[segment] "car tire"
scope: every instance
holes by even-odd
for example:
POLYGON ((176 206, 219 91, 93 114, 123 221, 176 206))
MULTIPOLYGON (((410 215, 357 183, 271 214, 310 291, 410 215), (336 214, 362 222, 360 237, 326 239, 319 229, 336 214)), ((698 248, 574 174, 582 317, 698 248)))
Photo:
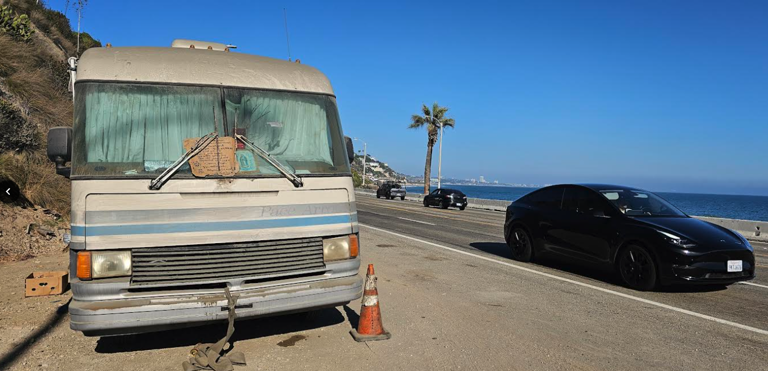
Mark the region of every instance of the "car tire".
POLYGON ((428 207, 429 206, 427 202, 427 200, 425 197, 423 200, 423 205, 424 207, 428 207))
POLYGON ((379 193, 377 191, 376 198, 379 199, 381 197, 379 193))
POLYGON ((400 198, 402 202, 403 201, 405 200, 405 196, 401 196, 400 198))
POLYGON ((657 266, 650 252, 641 245, 631 244, 621 251, 618 261, 618 268, 622 281, 630 288, 640 291, 649 291, 655 289, 658 283, 657 266))
POLYGON ((463 211, 463 209, 464 211, 466 207, 465 206, 461 206, 459 209, 463 211))
POLYGON ((507 245, 510 247, 512 259, 523 262, 530 262, 533 258, 533 241, 528 233, 522 227, 514 227, 507 238, 507 245))

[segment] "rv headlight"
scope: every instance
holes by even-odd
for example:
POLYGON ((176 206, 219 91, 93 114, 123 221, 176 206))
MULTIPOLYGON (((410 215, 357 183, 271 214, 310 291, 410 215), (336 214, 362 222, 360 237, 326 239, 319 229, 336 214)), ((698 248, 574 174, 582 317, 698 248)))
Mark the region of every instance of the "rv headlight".
POLYGON ((323 240, 323 248, 324 260, 325 262, 349 259, 357 257, 359 252, 359 247, 358 238, 356 234, 332 238, 327 238, 323 240))
POLYGON ((100 278, 124 276, 130 276, 132 272, 132 268, 131 251, 91 251, 91 264, 92 278, 100 278))

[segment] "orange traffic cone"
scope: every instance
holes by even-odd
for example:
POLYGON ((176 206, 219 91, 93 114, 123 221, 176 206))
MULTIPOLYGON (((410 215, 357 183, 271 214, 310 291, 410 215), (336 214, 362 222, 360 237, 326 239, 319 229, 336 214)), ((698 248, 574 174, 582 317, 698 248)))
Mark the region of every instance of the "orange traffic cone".
POLYGON ((377 293, 376 282, 377 278, 374 274, 373 264, 369 264, 366 277, 358 327, 357 329, 352 329, 350 332, 354 339, 359 342, 390 339, 392 335, 383 328, 377 293))

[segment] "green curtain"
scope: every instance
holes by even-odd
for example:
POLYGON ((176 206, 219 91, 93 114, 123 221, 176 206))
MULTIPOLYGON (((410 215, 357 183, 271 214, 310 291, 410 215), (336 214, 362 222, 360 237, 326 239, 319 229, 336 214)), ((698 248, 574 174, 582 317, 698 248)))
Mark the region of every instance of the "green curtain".
POLYGON ((227 116, 230 129, 235 126, 234 118, 237 117, 237 127, 246 129, 246 137, 284 163, 288 161, 316 161, 332 165, 330 131, 326 107, 327 97, 294 93, 228 90, 226 94, 227 100, 227 116))
POLYGON ((116 85, 89 92, 85 102, 86 118, 85 141, 88 163, 100 162, 115 163, 143 163, 145 167, 155 167, 159 164, 166 166, 184 154, 183 140, 187 138, 199 137, 214 131, 214 109, 219 130, 223 126, 220 102, 220 90, 216 88, 184 87, 165 87, 134 85, 116 85))

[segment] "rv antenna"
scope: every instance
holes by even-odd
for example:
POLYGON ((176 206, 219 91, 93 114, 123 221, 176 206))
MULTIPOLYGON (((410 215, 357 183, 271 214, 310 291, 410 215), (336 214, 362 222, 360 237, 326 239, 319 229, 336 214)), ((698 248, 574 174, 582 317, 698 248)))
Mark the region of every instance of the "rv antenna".
POLYGON ((284 22, 286 35, 287 47, 289 62, 291 61, 290 43, 288 30, 287 21, 287 13, 285 7, 284 10, 284 22))

